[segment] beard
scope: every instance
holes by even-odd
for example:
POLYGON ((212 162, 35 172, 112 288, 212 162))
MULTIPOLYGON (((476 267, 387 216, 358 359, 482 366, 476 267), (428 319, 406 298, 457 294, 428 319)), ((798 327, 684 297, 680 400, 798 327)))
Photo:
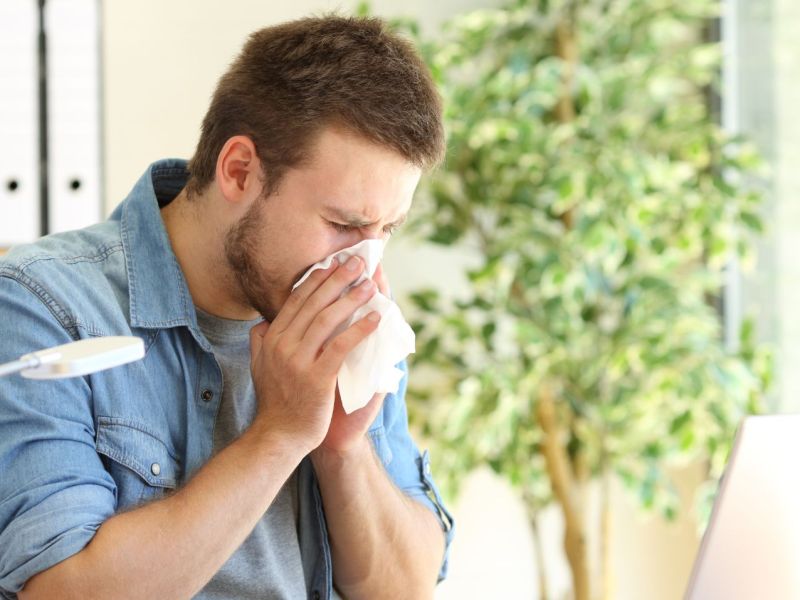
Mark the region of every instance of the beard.
POLYGON ((276 306, 270 297, 280 289, 280 283, 277 278, 268 274, 268 270, 261 266, 258 253, 266 247, 261 241, 267 226, 260 213, 264 199, 258 198, 242 218, 227 231, 225 238, 224 249, 227 262, 238 288, 237 292, 249 306, 256 310, 269 322, 273 321, 280 307, 276 306))

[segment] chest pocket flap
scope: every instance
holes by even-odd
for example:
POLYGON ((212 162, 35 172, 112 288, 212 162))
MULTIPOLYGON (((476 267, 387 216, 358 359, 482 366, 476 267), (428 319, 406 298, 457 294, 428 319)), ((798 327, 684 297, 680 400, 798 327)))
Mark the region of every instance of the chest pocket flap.
POLYGON ((96 444, 97 452, 126 467, 135 473, 150 486, 165 488, 176 488, 180 476, 180 468, 179 461, 170 451, 167 445, 142 425, 132 420, 108 417, 99 417, 96 444))

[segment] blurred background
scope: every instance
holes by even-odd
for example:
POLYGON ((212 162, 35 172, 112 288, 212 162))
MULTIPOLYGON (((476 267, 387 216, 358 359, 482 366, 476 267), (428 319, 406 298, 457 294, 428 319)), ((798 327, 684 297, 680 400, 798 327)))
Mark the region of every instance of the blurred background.
POLYGON ((443 483, 458 526, 448 579, 438 587, 436 598, 671 599, 682 596, 737 423, 745 413, 800 410, 800 344, 800 262, 796 260, 800 230, 800 127, 794 113, 800 104, 800 7, 796 0, 439 0, 375 0, 367 6, 318 0, 272 3, 253 0, 188 1, 3 0, 0 20, 0 247, 91 223, 109 214, 153 160, 191 156, 213 87, 250 32, 265 25, 330 11, 381 16, 418 43, 443 93, 449 139, 447 163, 421 185, 411 225, 388 245, 386 263, 394 292, 418 334, 409 401, 412 425, 421 444, 432 449, 434 475, 443 483))

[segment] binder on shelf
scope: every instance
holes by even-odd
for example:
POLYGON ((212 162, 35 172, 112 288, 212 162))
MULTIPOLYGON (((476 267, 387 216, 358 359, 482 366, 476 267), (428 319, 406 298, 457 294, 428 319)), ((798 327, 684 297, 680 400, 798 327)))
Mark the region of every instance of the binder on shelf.
POLYGON ((40 234, 38 87, 38 11, 36 3, 29 0, 3 0, 0 4, 0 248, 35 240, 40 234))
POLYGON ((100 66, 99 3, 95 0, 48 0, 45 4, 45 30, 47 34, 48 78, 48 163, 49 179, 48 224, 50 233, 75 229, 98 222, 102 218, 100 163, 100 66))

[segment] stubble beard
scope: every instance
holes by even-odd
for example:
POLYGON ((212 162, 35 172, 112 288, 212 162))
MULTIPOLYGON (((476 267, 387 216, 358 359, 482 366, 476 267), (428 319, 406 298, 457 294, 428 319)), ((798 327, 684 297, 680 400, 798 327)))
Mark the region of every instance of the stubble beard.
POLYGON ((227 231, 225 239, 224 249, 227 262, 238 288, 238 295, 251 307, 256 310, 269 322, 273 321, 279 309, 270 302, 270 292, 274 293, 280 284, 278 280, 270 276, 259 263, 259 249, 265 247, 261 242, 266 227, 261 216, 261 203, 265 200, 259 197, 242 218, 227 231))

